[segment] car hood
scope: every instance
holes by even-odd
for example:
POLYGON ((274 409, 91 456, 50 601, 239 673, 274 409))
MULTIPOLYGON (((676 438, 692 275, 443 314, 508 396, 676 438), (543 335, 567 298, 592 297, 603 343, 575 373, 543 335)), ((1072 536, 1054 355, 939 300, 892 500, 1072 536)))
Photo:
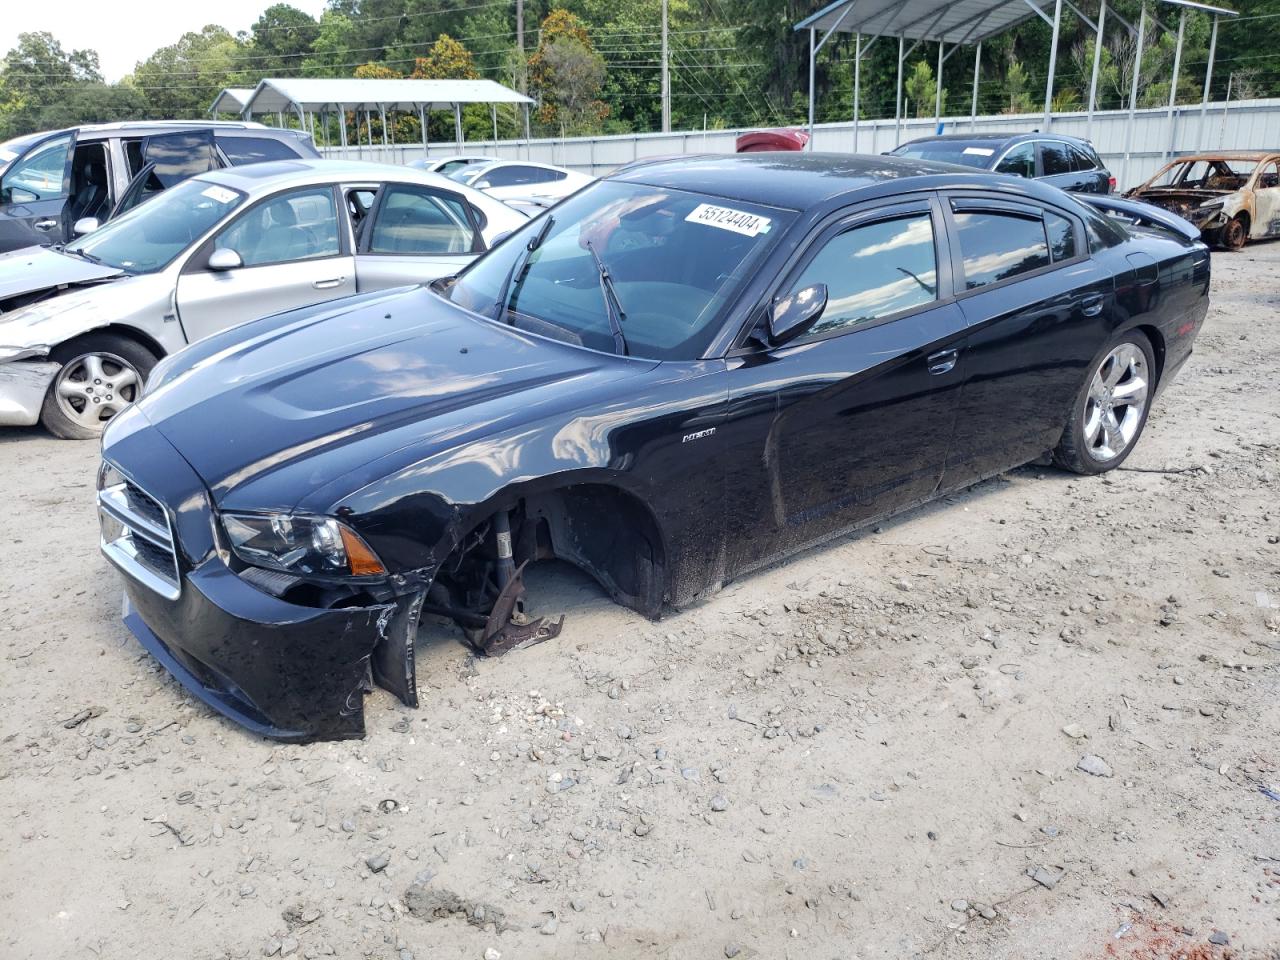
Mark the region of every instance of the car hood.
POLYGON ((121 276, 125 272, 120 269, 91 262, 61 253, 49 247, 34 246, 0 254, 0 302, 22 295, 58 287, 95 282, 121 276))
POLYGON ((411 445, 425 452, 461 445, 478 434, 488 436, 533 417, 553 403, 563 405, 654 366, 654 362, 609 356, 536 337, 481 319, 418 287, 278 315, 220 334, 178 354, 137 408, 196 470, 220 507, 289 510, 309 493, 378 458, 411 445))

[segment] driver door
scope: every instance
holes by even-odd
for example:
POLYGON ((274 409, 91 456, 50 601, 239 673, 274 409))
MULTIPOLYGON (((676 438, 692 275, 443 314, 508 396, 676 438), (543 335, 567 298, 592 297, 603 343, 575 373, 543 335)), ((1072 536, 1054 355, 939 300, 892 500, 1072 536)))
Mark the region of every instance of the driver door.
POLYGON ((279 193, 249 207, 198 249, 184 266, 177 285, 178 312, 189 343, 231 326, 288 310, 356 294, 355 267, 345 215, 333 186, 299 188, 279 193), (241 267, 227 270, 209 270, 209 258, 216 249, 233 249, 240 257, 241 267))
POLYGON ((963 367, 964 317, 952 295, 950 264, 940 209, 928 199, 862 210, 823 231, 777 291, 780 298, 822 282, 828 289, 828 304, 816 324, 799 338, 779 346, 749 345, 730 356, 730 406, 725 427, 729 484, 727 500, 731 574, 749 569, 928 498, 938 489, 952 436, 963 367))
POLYGON ((66 220, 76 134, 74 130, 52 135, 30 146, 24 154, 12 162, 0 179, 0 252, 36 245, 63 242, 70 236, 70 225, 66 220))

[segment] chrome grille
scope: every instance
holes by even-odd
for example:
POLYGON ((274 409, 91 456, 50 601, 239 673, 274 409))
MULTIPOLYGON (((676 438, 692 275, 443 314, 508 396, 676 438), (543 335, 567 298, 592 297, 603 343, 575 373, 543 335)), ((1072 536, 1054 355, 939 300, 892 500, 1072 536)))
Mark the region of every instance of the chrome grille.
POLYGON ((180 596, 180 581, 171 525, 167 514, 161 504, 135 484, 120 477, 117 482, 110 483, 99 490, 98 499, 102 552, 122 571, 165 598, 172 600, 180 596))

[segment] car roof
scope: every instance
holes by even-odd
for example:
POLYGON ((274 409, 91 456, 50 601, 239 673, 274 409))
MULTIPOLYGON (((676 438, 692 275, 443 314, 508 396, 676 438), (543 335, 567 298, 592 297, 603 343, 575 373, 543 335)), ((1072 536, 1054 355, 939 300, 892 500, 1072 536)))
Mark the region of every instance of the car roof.
POLYGON ((271 161, 224 168, 197 175, 196 179, 219 184, 253 194, 273 191, 283 187, 373 180, 411 182, 443 186, 456 190, 465 186, 435 173, 398 164, 328 159, 300 159, 271 161))
POLYGON ((1094 149, 1093 144, 1085 139, 1064 134, 1049 132, 1031 132, 1033 133, 1010 134, 979 133, 971 134, 958 133, 929 136, 913 139, 904 145, 932 142, 953 142, 960 143, 967 142, 991 144, 995 143, 1010 145, 1021 142, 1039 140, 1058 140, 1094 149))
MULTIPOLYGON (((735 154, 708 154, 658 161, 627 169, 609 179, 684 190, 796 210, 807 209, 833 197, 866 190, 878 185, 921 178, 912 188, 928 188, 939 177, 963 173, 973 178, 974 168, 892 156, 782 151, 735 154)), ((1000 179, 983 173, 984 182, 1000 179)))
POLYGON ((75 131, 78 138, 99 138, 117 134, 142 134, 170 132, 198 128, 212 128, 219 133, 250 131, 258 135, 303 136, 306 132, 287 128, 273 128, 257 122, 240 121, 184 120, 159 120, 155 121, 129 121, 89 124, 72 127, 42 131, 26 135, 27 139, 33 140, 61 133, 75 131))

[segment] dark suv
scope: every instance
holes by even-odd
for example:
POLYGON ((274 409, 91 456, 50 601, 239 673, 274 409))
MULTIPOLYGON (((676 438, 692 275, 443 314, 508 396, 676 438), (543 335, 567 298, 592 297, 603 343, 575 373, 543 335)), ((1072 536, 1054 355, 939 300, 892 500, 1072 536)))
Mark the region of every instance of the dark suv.
POLYGON ((964 165, 1000 173, 1041 180, 1066 191, 1105 194, 1115 190, 1115 179, 1105 167, 1090 141, 1064 135, 1032 133, 1012 136, 1000 134, 946 135, 917 139, 897 147, 889 155, 964 165))
POLYGON ((76 221, 87 219, 105 221, 183 179, 215 168, 272 160, 319 157, 310 136, 304 132, 239 122, 164 121, 103 124, 30 134, 0 144, 0 252, 72 238, 76 221))

